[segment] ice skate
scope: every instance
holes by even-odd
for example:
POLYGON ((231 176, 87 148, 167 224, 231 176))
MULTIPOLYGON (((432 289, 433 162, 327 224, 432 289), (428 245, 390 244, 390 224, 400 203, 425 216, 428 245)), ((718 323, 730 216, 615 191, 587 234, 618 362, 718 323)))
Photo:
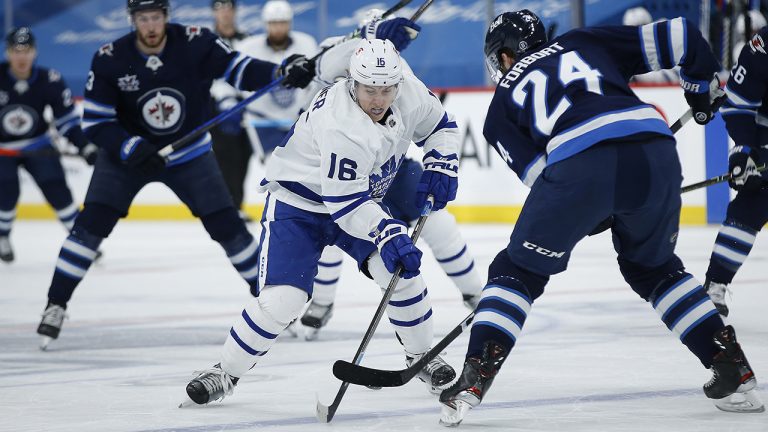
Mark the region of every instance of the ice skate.
MULTIPOLYGON (((453 381, 456 376, 455 370, 438 355, 427 363, 418 373, 416 376, 427 385, 428 390, 433 394, 438 394, 449 384, 453 381)), ((416 355, 406 354, 406 365, 409 366, 420 359, 422 355, 416 355)))
POLYGON ((222 400, 233 393, 234 388, 240 378, 231 376, 221 369, 220 363, 210 368, 200 372, 186 387, 186 392, 189 398, 178 406, 181 408, 195 404, 202 405, 218 400, 222 400))
POLYGON ((8 236, 0 236, 0 260, 4 262, 9 263, 13 262, 15 258, 13 250, 8 236))
POLYGON ((40 350, 46 350, 51 341, 57 339, 66 316, 65 308, 55 304, 49 303, 42 315, 42 319, 38 327, 37 332, 41 336, 40 345, 40 350))
POLYGON ((729 310, 726 304, 726 293, 731 294, 726 284, 719 283, 706 280, 704 286, 704 288, 715 306, 719 314, 723 317, 727 317, 729 313, 729 310))
POLYGON ((463 295, 463 302, 464 306, 468 308, 471 311, 475 311, 481 299, 481 294, 472 295, 464 294, 463 295))
POLYGON ((714 342, 720 351, 714 356, 711 369, 713 373, 712 377, 703 387, 705 395, 713 401, 716 407, 724 411, 733 412, 762 412, 766 409, 755 390, 756 384, 755 376, 740 346, 737 341, 733 327, 729 325, 714 335, 714 342))
POLYGON ((312 341, 317 339, 320 329, 325 326, 332 316, 333 314, 333 304, 325 305, 320 305, 312 301, 304 314, 301 318, 301 323, 306 327, 305 332, 305 340, 312 341))
POLYGON ((499 369, 506 358, 507 353, 504 347, 493 341, 487 341, 484 347, 482 358, 470 357, 466 359, 462 373, 457 382, 440 394, 440 401, 443 405, 440 421, 441 426, 454 427, 459 425, 469 410, 480 404, 483 398, 489 389, 499 369))

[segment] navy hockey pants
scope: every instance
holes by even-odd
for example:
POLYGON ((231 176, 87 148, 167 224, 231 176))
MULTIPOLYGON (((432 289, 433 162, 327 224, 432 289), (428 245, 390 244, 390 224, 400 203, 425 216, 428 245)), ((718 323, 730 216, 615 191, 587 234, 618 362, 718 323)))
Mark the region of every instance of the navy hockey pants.
POLYGON ((586 236, 602 221, 611 216, 615 218, 612 230, 614 247, 619 258, 647 268, 660 266, 673 259, 678 230, 681 203, 680 190, 682 180, 681 169, 674 140, 667 138, 658 138, 643 142, 614 142, 599 144, 569 158, 546 167, 531 189, 507 247, 510 257, 515 264, 533 273, 548 276, 564 271, 576 243, 586 236))
POLYGON ((385 195, 382 201, 385 206, 394 218, 409 223, 417 219, 420 215, 421 209, 417 207, 415 203, 416 189, 423 172, 423 167, 421 163, 412 159, 406 158, 399 168, 394 180, 385 195))

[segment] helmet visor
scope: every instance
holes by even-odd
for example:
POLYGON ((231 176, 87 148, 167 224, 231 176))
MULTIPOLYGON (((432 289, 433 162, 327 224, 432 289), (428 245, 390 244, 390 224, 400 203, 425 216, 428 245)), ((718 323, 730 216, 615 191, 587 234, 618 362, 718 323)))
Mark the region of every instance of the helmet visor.
POLYGON ((504 75, 502 71, 496 54, 492 54, 485 57, 485 64, 491 78, 497 85, 504 75))

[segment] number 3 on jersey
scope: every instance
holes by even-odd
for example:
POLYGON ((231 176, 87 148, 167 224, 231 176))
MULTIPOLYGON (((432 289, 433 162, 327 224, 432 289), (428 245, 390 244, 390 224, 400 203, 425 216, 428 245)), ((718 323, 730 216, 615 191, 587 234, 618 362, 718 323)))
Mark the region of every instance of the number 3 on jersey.
MULTIPOLYGON (((571 103, 567 96, 562 97, 555 105, 554 111, 548 112, 547 105, 549 76, 539 69, 529 72, 515 87, 512 94, 514 102, 522 108, 529 96, 528 85, 531 83, 533 104, 532 109, 535 127, 541 134, 549 136, 557 121, 570 107, 571 103)), ((559 75, 560 84, 564 87, 575 81, 583 80, 588 92, 602 94, 600 82, 601 73, 596 69, 591 68, 579 55, 576 51, 571 51, 560 56, 559 75)))
MULTIPOLYGON (((357 163, 353 160, 346 158, 342 158, 338 163, 338 180, 356 180, 356 174, 355 170, 357 167, 357 163)), ((331 158, 330 169, 328 174, 328 178, 333 178, 336 173, 337 157, 338 158, 336 153, 331 153, 331 158)))

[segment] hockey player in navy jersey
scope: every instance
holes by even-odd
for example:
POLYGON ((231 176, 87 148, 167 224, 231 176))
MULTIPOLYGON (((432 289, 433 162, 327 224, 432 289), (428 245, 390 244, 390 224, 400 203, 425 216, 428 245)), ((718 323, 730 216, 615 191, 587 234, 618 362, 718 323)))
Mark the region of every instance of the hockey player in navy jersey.
POLYGON ((543 292, 550 276, 565 271, 572 248, 601 222, 613 216, 611 230, 621 272, 632 289, 655 309, 664 323, 713 375, 703 392, 722 409, 730 411, 759 411, 764 409, 755 392, 756 380, 730 326, 725 326, 701 284, 686 270, 674 251, 679 226, 681 169, 672 133, 658 111, 638 99, 626 84, 633 75, 680 65, 683 91, 697 123, 706 124, 713 116, 711 104, 723 96, 715 76, 720 67, 698 30, 681 18, 635 27, 604 27, 576 29, 548 42, 543 24, 534 13, 526 10, 503 13, 493 20, 486 35, 485 50, 488 67, 498 84, 487 114, 483 135, 531 190, 506 247, 493 260, 473 324, 465 364, 458 381, 442 393, 443 412, 441 423, 450 427, 459 424, 468 410, 481 402, 516 342, 534 302, 543 292), (744 394, 743 403, 731 402, 727 396, 737 392, 744 394))
POLYGON ((48 302, 37 332, 43 337, 42 348, 58 336, 63 322, 66 306, 74 290, 86 273, 102 240, 108 236, 119 219, 125 216, 134 197, 145 184, 156 181, 163 182, 199 217, 212 239, 221 244, 233 265, 250 286, 254 296, 257 292, 257 243, 238 215, 211 150, 211 138, 207 133, 169 155, 166 162, 157 153, 158 149, 184 136, 209 118, 209 90, 213 79, 222 78, 238 89, 257 90, 282 75, 284 86, 307 86, 314 75, 314 63, 301 56, 281 65, 250 58, 235 51, 205 28, 168 23, 169 0, 128 0, 127 9, 135 30, 111 43, 102 46, 94 56, 86 85, 83 125, 86 135, 101 147, 82 211, 71 233, 62 246, 48 294, 48 302))
POLYGON ((51 147, 51 137, 48 132, 49 125, 44 118, 44 111, 48 106, 52 109, 56 130, 78 148, 80 154, 91 166, 95 161, 98 148, 86 139, 80 127, 80 118, 73 103, 71 92, 57 71, 36 65, 35 60, 37 55, 34 34, 26 27, 20 27, 10 32, 6 38, 6 57, 8 61, 0 64, 0 134, 0 149, 36 152, 51 150, 51 155, 33 155, 18 157, 0 157, 0 261, 11 262, 15 259, 9 236, 16 213, 16 207, 20 194, 18 170, 22 166, 29 172, 67 230, 71 230, 79 210, 66 183, 64 171, 60 161, 51 147))
POLYGON ((726 317, 729 311, 725 299, 727 288, 752 249, 758 233, 768 220, 768 171, 758 172, 757 167, 768 163, 768 70, 768 57, 766 45, 768 38, 768 28, 763 28, 743 47, 733 68, 726 86, 727 99, 721 110, 729 134, 736 146, 730 151, 729 160, 730 184, 737 192, 736 197, 729 204, 724 222, 716 239, 705 281, 705 287, 721 314, 726 317))
MULTIPOLYGON (((421 177, 415 204, 422 209, 429 195, 434 198, 434 209, 439 210, 456 197, 459 141, 457 128, 440 103, 413 74, 404 73, 399 54, 389 40, 359 40, 349 60, 350 77, 320 91, 292 128, 287 139, 272 155, 262 187, 268 194, 262 221, 261 243, 259 247, 259 296, 248 303, 232 327, 222 350, 219 363, 201 373, 186 386, 187 395, 196 404, 206 404, 230 394, 238 380, 264 356, 291 321, 297 318, 311 295, 321 253, 327 245, 336 245, 357 261, 359 268, 384 289, 399 265, 404 271, 385 310, 403 346, 407 363, 415 362, 429 349, 433 335, 431 301, 425 282, 420 275, 421 253, 411 240, 404 222, 392 218, 380 205, 412 141, 420 144, 425 150, 424 173, 421 177)), ((434 393, 455 379, 455 371, 438 356, 433 359, 419 372, 419 376, 434 393)))

